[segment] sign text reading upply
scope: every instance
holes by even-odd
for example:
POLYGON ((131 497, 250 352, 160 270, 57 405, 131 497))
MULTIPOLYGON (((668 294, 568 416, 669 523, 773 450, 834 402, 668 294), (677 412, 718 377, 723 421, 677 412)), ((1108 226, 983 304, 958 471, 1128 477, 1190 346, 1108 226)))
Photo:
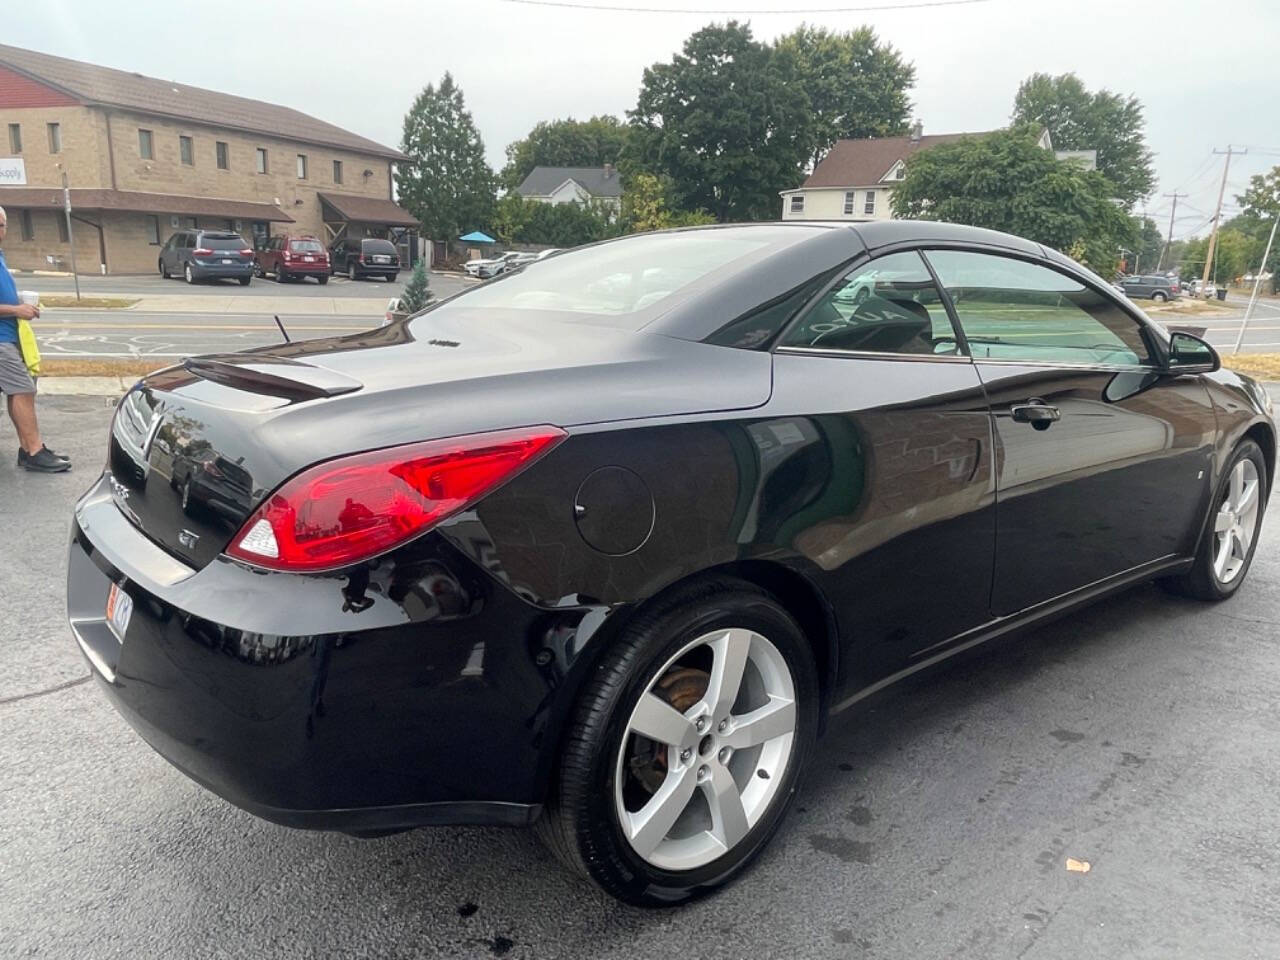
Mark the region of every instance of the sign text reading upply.
POLYGON ((25 171, 25 161, 21 158, 0 158, 0 185, 23 185, 27 183, 25 171))

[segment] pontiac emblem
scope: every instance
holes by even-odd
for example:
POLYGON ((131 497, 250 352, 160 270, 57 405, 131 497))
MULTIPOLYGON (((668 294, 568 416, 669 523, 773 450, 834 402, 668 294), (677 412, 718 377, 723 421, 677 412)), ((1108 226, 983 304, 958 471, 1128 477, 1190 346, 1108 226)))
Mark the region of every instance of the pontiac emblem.
POLYGON ((110 481, 116 498, 123 502, 128 500, 130 492, 126 486, 114 477, 110 477, 110 481))
POLYGON ((187 549, 194 549, 200 537, 189 530, 184 529, 179 532, 178 539, 180 544, 187 549))

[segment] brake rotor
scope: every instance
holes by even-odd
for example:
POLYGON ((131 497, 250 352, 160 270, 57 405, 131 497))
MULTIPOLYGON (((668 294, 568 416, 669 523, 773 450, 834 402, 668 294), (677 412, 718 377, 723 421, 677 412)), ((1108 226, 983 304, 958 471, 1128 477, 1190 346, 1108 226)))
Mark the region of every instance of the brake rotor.
MULTIPOLYGON (((669 670, 655 686, 652 692, 680 713, 684 713, 700 701, 708 689, 710 678, 708 671, 687 667, 680 667, 669 670)), ((636 780, 651 794, 655 793, 666 778, 668 767, 666 746, 642 737, 636 737, 629 768, 636 780)))

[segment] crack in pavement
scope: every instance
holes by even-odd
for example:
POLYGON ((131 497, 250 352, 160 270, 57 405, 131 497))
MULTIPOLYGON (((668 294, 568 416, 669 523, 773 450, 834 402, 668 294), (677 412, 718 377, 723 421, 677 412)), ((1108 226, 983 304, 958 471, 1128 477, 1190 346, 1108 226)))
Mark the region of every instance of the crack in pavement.
POLYGON ((16 702, 27 700, 44 696, 77 686, 87 682, 93 678, 91 673, 76 679, 64 682, 48 688, 4 698, 0 698, 0 706, 16 702))

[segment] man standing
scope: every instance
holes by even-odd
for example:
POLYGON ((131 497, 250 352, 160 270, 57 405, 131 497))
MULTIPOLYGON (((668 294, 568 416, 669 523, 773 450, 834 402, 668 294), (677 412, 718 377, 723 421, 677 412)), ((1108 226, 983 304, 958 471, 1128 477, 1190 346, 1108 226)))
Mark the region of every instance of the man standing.
POLYGON ((18 465, 28 470, 47 473, 63 472, 71 469, 69 459, 57 455, 43 445, 39 433, 35 409, 36 386, 29 373, 19 345, 17 323, 20 318, 30 320, 40 316, 38 307, 20 302, 15 283, 4 259, 3 246, 7 230, 7 214, 0 206, 0 391, 6 395, 7 409, 19 436, 18 465))

